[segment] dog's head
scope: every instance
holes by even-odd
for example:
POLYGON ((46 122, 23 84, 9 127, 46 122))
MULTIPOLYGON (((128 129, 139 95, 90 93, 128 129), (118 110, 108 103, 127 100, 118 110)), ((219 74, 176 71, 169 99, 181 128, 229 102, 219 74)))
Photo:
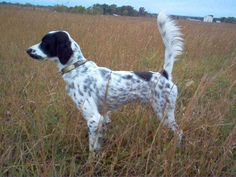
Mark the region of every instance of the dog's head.
POLYGON ((71 45, 73 44, 71 43, 76 43, 74 41, 67 32, 63 31, 53 31, 51 32, 50 32, 43 37, 40 43, 34 45, 27 49, 27 53, 34 59, 43 60, 54 60, 58 61, 63 65, 67 63, 73 54, 73 49, 72 49, 75 45, 77 48, 76 44, 71 45))

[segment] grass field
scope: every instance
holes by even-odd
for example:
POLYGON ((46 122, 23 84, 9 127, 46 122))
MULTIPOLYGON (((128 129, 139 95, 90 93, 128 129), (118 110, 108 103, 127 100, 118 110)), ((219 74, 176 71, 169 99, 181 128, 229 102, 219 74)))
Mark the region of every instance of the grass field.
POLYGON ((42 10, 36 10, 16 7, 0 6, 0 113, 0 176, 120 176, 208 176, 212 175, 221 176, 231 176, 236 174, 236 56, 236 25, 228 24, 219 24, 184 21, 178 21, 184 34, 185 44, 185 51, 174 66, 173 77, 179 88, 179 95, 177 103, 176 116, 177 122, 184 131, 186 138, 185 146, 181 149, 176 148, 176 139, 170 131, 161 125, 150 108, 134 104, 128 105, 112 114, 112 122, 106 136, 102 151, 94 161, 88 161, 88 148, 86 123, 65 91, 65 85, 54 63, 46 62, 38 62, 29 58, 26 54, 25 50, 40 40, 42 36, 49 31, 59 29, 67 30, 80 45, 85 56, 100 65, 109 67, 115 70, 150 70, 157 71, 162 70, 164 50, 157 27, 156 18, 147 18, 100 16, 91 16, 59 13, 42 10))

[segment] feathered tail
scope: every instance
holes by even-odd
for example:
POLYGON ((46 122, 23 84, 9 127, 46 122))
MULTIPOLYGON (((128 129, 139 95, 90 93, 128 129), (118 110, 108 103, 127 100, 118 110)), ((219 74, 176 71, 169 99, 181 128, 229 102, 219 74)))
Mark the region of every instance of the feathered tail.
POLYGON ((164 67, 164 71, 166 71, 170 80, 172 79, 172 77, 171 72, 172 74, 173 65, 176 59, 176 56, 182 54, 183 48, 183 43, 182 34, 179 27, 176 24, 171 18, 164 13, 162 12, 160 12, 157 18, 159 31, 160 31, 165 47, 165 56, 164 67))

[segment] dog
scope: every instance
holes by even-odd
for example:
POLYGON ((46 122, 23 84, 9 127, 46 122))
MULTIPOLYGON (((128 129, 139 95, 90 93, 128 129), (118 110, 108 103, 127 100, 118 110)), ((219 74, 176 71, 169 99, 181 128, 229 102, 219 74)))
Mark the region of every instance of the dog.
POLYGON ((165 48, 164 68, 161 72, 155 72, 149 71, 145 72, 123 71, 114 71, 105 67, 99 67, 92 61, 87 60, 82 53, 80 47, 73 39, 67 31, 52 31, 45 35, 40 42, 27 49, 27 53, 34 59, 41 60, 50 60, 56 62, 57 65, 67 86, 67 92, 74 102, 84 118, 87 122, 89 139, 89 149, 91 153, 99 152, 101 145, 101 140, 103 133, 103 125, 110 122, 109 116, 110 112, 130 102, 139 101, 143 103, 149 103, 152 107, 158 118, 177 135, 179 145, 182 142, 183 132, 179 127, 175 120, 175 105, 178 92, 177 87, 172 81, 172 69, 177 55, 181 54, 183 50, 183 42, 181 30, 172 19, 162 12, 157 16, 158 26, 165 48))

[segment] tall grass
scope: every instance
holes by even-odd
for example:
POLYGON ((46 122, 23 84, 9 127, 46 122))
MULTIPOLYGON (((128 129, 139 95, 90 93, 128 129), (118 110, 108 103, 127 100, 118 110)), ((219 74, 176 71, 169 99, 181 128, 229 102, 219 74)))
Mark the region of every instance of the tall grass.
POLYGON ((172 176, 203 176, 214 175, 221 176, 232 175, 236 173, 236 130, 235 126, 236 122, 236 26, 229 24, 213 24, 183 21, 178 21, 184 34, 185 44, 185 51, 174 67, 173 77, 179 88, 179 97, 177 102, 176 117, 178 123, 184 131, 186 138, 185 146, 181 149, 177 149, 174 135, 167 129, 161 125, 150 108, 134 104, 128 105, 112 114, 112 123, 107 132, 102 151, 94 161, 88 161, 88 147, 86 123, 64 90, 65 85, 53 63, 47 62, 38 62, 29 58, 25 52, 27 48, 40 40, 42 36, 49 31, 60 29, 67 30, 80 45, 85 56, 101 65, 117 70, 150 70, 157 71, 162 68, 164 51, 155 18, 116 17, 106 16, 91 16, 59 13, 48 11, 14 7, 0 6, 1 35, 0 56, 0 176, 73 176, 77 175, 92 176, 96 175, 103 176, 134 176, 155 176, 159 175, 172 176))

